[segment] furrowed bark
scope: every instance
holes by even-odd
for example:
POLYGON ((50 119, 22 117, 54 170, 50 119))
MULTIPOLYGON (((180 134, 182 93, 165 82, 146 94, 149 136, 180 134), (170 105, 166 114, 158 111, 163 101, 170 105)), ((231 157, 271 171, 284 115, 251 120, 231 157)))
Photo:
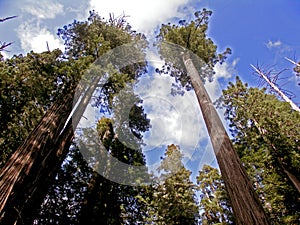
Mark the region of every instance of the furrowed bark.
POLYGON ((59 99, 46 113, 39 124, 31 133, 25 141, 15 152, 4 167, 0 174, 1 179, 0 184, 1 189, 0 196, 0 201, 1 221, 5 224, 18 224, 17 221, 21 224, 26 222, 22 212, 27 203, 31 203, 35 193, 39 192, 48 176, 45 176, 44 172, 49 172, 50 167, 56 167, 55 163, 58 158, 53 150, 57 149, 56 144, 61 141, 59 136, 72 109, 72 103, 73 97, 71 92, 63 98, 59 99))
POLYGON ((269 224, 266 213, 263 208, 247 174, 235 150, 234 149, 230 139, 206 90, 198 72, 193 63, 189 55, 185 54, 183 57, 183 61, 191 81, 191 83, 196 94, 211 141, 224 181, 232 206, 236 224, 241 225, 252 225, 257 224, 264 225, 269 224))
MULTIPOLYGON (((71 114, 73 105, 74 96, 76 85, 71 86, 68 93, 60 98, 51 106, 35 129, 31 132, 29 136, 24 142, 16 151, 5 165, 0 173, 0 218, 1 224, 32 224, 35 215, 54 178, 57 171, 68 152, 74 136, 73 127, 76 127, 101 77, 97 76, 87 90, 73 114, 71 119, 67 122, 71 114)), ((78 95, 74 98, 79 99, 78 95)))

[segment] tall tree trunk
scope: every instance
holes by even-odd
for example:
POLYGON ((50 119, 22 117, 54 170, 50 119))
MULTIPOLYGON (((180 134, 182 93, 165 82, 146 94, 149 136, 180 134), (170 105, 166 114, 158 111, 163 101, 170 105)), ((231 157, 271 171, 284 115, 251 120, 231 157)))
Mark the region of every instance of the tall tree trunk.
POLYGON ((83 225, 87 224, 92 225, 100 224, 105 225, 116 225, 121 224, 120 218, 121 214, 120 201, 119 203, 118 199, 120 188, 118 191, 118 184, 112 182, 112 181, 108 180, 100 175, 94 171, 91 179, 89 183, 88 190, 83 203, 79 218, 79 224, 83 225))
MULTIPOLYGON (((32 224, 34 216, 44 197, 56 173, 67 154, 73 138, 74 137, 73 126, 78 123, 101 77, 97 76, 92 84, 81 100, 71 119, 69 119, 72 109, 76 85, 74 84, 70 87, 67 94, 62 96, 50 107, 37 126, 30 134, 23 144, 19 147, 6 164, 0 173, 0 218, 1 224, 32 224)), ((76 100, 81 96, 75 96, 76 100)))
POLYGON ((236 224, 241 225, 252 225, 260 224, 262 225, 269 224, 266 214, 253 187, 239 158, 220 119, 206 90, 198 72, 193 63, 189 55, 185 54, 183 57, 183 61, 191 80, 192 85, 196 94, 211 141, 224 181, 232 206, 235 217, 236 224))
POLYGON ((21 223, 27 223, 30 221, 24 221, 27 215, 23 215, 23 210, 26 204, 31 203, 36 196, 32 195, 39 192, 40 186, 43 186, 48 177, 42 172, 51 170, 51 167, 56 167, 55 161, 61 156, 52 151, 57 147, 55 145, 61 142, 59 134, 63 129, 66 121, 72 109, 72 102, 73 96, 71 92, 63 98, 61 98, 51 106, 35 129, 30 134, 23 144, 19 147, 6 164, 0 174, 1 179, 0 184, 1 189, 0 196, 0 201, 1 221, 5 224, 18 224, 17 220, 21 223))
MULTIPOLYGON (((95 163, 93 173, 88 185, 88 189, 83 203, 81 209, 78 221, 82 225, 86 224, 93 225, 99 224, 108 225, 116 225, 121 224, 120 217, 121 219, 121 212, 120 203, 118 200, 120 192, 122 188, 120 186, 119 189, 117 184, 107 179, 101 175, 97 172, 99 168, 99 163, 103 164, 104 162, 99 162, 99 161, 95 163)), ((114 134, 113 127, 111 123, 104 134, 99 136, 103 146, 99 146, 95 148, 102 147, 106 149, 103 151, 109 151, 112 141, 114 134)), ((98 160, 102 157, 97 156, 98 160)), ((109 167, 105 169, 109 171, 109 167)), ((109 165, 109 162, 106 163, 109 165)))

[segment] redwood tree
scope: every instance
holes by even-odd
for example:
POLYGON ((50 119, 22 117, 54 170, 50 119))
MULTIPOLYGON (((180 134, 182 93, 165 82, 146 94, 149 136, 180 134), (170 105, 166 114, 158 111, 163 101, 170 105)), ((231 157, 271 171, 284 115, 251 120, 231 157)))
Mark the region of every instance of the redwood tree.
POLYGON ((225 109, 226 117, 229 121, 235 147, 252 181, 264 207, 269 214, 272 224, 297 224, 299 221, 299 184, 300 172, 299 168, 300 160, 299 152, 300 126, 300 114, 296 111, 292 109, 289 103, 278 100, 276 95, 266 93, 267 89, 252 88, 237 78, 235 83, 230 83, 228 87, 223 92, 223 105, 225 109))
POLYGON ((63 64, 67 64, 67 66, 61 67, 57 72, 65 75, 63 80, 57 81, 65 83, 62 93, 47 111, 39 123, 32 131, 22 145, 16 150, 0 172, 1 179, 0 184, 1 189, 0 194, 0 213, 1 223, 6 224, 15 224, 32 223, 36 210, 41 203, 55 175, 57 170, 66 156, 74 136, 73 127, 77 125, 93 93, 96 88, 101 76, 91 77, 92 85, 79 87, 79 92, 83 95, 75 95, 76 89, 81 76, 93 61, 98 57, 104 54, 109 50, 123 44, 128 43, 135 39, 139 39, 141 36, 131 31, 129 27, 123 20, 111 20, 106 22, 93 11, 86 22, 80 22, 76 21, 60 30, 58 34, 65 40, 66 52, 60 59, 63 64), (72 115, 73 102, 80 101, 78 106, 72 115), (70 114, 72 117, 69 121, 70 114))
POLYGON ((162 25, 159 36, 159 41, 167 41, 173 43, 173 45, 163 43, 159 45, 160 49, 160 53, 166 62, 163 72, 167 73, 174 77, 179 84, 176 84, 178 88, 182 87, 188 90, 194 89, 211 141, 232 206, 235 218, 237 224, 269 224, 267 217, 249 178, 234 148, 212 103, 204 86, 203 82, 205 78, 212 78, 213 73, 213 67, 217 62, 222 63, 226 57, 227 53, 231 53, 229 48, 222 54, 216 54, 216 46, 210 38, 207 38, 206 33, 208 26, 208 19, 212 12, 205 9, 195 13, 196 19, 188 23, 180 20, 179 25, 162 25))

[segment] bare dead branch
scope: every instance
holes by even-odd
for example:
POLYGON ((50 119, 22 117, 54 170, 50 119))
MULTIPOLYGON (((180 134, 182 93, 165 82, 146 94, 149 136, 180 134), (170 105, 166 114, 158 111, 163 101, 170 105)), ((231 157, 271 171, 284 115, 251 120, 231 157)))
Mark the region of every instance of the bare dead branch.
POLYGON ((295 61, 292 60, 286 57, 285 58, 286 60, 299 67, 300 67, 300 64, 295 62, 295 61))
POLYGON ((10 19, 16 18, 18 16, 11 16, 9 17, 5 17, 7 18, 0 19, 0 22, 3 22, 10 19))
POLYGON ((3 51, 7 51, 4 49, 12 44, 12 42, 7 43, 5 42, 1 43, 0 41, 0 52, 3 51))
MULTIPOLYGON (((270 80, 270 76, 269 78, 271 72, 269 71, 266 73, 262 71, 259 67, 256 67, 251 64, 250 64, 251 66, 254 70, 261 78, 265 80, 269 87, 285 101, 289 103, 294 110, 299 112, 300 114, 300 108, 278 87, 277 87, 276 83, 274 83, 270 80)), ((289 92, 284 91, 287 93, 289 92)))
MULTIPOLYGON (((12 42, 7 43, 5 42, 1 43, 3 42, 0 42, 0 52, 6 50, 4 49, 12 44, 12 42)), ((7 17, 2 19, 0 17, 0 22, 3 22, 10 19, 16 18, 18 16, 9 16, 11 17, 7 17)))
POLYGON ((48 41, 46 41, 47 51, 50 52, 50 49, 48 41))

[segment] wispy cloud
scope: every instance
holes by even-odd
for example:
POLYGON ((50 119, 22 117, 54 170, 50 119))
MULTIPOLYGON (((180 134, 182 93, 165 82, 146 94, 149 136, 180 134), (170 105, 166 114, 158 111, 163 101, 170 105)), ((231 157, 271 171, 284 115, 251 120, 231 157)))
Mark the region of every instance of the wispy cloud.
POLYGON ((63 5, 57 2, 53 1, 44 0, 36 1, 32 0, 28 0, 26 3, 21 6, 21 9, 25 12, 29 13, 37 18, 42 19, 53 19, 58 15, 63 13, 63 5))
POLYGON ((280 40, 274 41, 269 40, 267 43, 264 44, 268 47, 266 48, 272 49, 273 48, 277 48, 281 46, 282 46, 282 42, 280 40))
POLYGON ((235 68, 238 62, 239 62, 239 58, 235 58, 232 62, 225 62, 221 64, 216 64, 214 69, 215 73, 215 76, 213 81, 211 82, 206 82, 205 86, 209 94, 212 101, 214 101, 221 96, 222 92, 222 89, 219 83, 219 80, 222 79, 229 79, 238 74, 235 68))
POLYGON ((109 13, 113 13, 117 16, 124 14, 129 16, 128 20, 133 27, 133 28, 139 30, 137 31, 148 33, 146 32, 151 31, 159 25, 174 17, 180 17, 184 15, 179 12, 180 7, 185 6, 189 0, 154 0, 150 1, 146 0, 129 0, 125 1, 113 0, 105 1, 107 0, 91 0, 90 3, 91 8, 94 9, 102 15, 102 16, 107 17, 109 13))
POLYGON ((22 49, 26 52, 28 52, 32 50, 36 52, 40 52, 47 51, 47 42, 50 49, 51 50, 58 48, 62 49, 63 51, 64 47, 62 41, 52 34, 55 32, 52 32, 52 33, 45 28, 40 28, 38 24, 37 26, 35 23, 25 22, 21 24, 17 30, 18 35, 20 39, 22 49))
POLYGON ((294 57, 296 52, 299 51, 299 46, 291 45, 286 43, 285 41, 278 40, 276 41, 269 41, 265 44, 269 51, 271 51, 274 56, 272 64, 273 64, 280 69, 284 68, 286 65, 286 60, 284 60, 284 57, 294 57))
POLYGON ((148 116, 151 120, 152 129, 146 134, 145 144, 147 144, 145 151, 150 151, 173 143, 179 145, 183 151, 184 156, 190 159, 200 140, 206 138, 204 126, 201 120, 201 116, 194 93, 190 92, 187 93, 183 96, 173 96, 170 94, 172 81, 169 77, 161 76, 155 73, 155 75, 143 78, 137 87, 137 93, 142 97, 144 106, 148 116))

